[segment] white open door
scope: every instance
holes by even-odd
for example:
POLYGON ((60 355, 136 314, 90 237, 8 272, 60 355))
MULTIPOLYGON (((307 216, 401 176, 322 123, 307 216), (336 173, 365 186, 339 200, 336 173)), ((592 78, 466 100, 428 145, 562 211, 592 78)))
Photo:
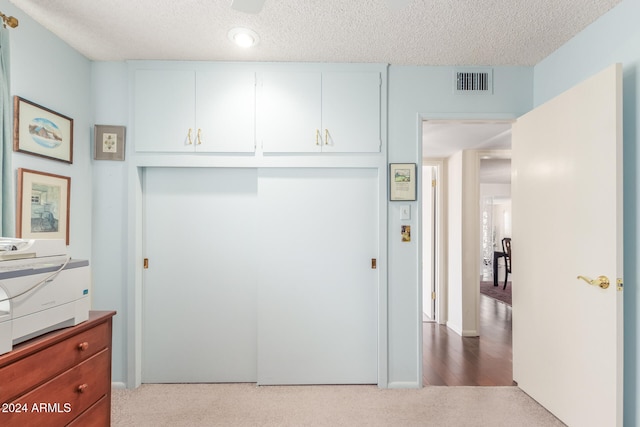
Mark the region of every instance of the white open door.
POLYGON ((623 293, 616 283, 622 276, 622 67, 616 64, 520 118, 513 127, 513 274, 519 278, 513 292, 513 376, 520 387, 569 426, 622 426, 623 332, 622 309, 623 293), (611 283, 606 290, 597 285, 599 276, 606 276, 611 283))

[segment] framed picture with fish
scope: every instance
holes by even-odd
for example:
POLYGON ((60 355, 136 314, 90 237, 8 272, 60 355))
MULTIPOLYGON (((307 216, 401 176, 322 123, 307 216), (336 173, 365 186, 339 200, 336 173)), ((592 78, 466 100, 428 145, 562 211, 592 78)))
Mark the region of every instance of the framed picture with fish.
POLYGON ((73 163, 73 119, 15 95, 14 100, 14 151, 21 152, 69 163, 73 163))

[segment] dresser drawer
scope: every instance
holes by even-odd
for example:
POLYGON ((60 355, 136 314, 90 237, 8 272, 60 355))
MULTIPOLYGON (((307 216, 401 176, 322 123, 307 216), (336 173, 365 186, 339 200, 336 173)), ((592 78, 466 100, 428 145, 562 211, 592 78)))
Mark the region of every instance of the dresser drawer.
POLYGON ((27 394, 12 402, 11 411, 0 414, 0 420, 3 426, 60 426, 65 425, 88 409, 102 398, 110 395, 110 368, 110 348, 104 350, 73 368, 61 374, 27 394))
POLYGON ((50 379, 56 375, 88 359, 111 344, 111 331, 109 323, 104 323, 66 339, 52 346, 46 348, 32 355, 0 368, 0 403, 9 402, 26 391, 50 379))
POLYGON ((67 427, 110 427, 110 394, 102 398, 78 417, 71 422, 67 427))

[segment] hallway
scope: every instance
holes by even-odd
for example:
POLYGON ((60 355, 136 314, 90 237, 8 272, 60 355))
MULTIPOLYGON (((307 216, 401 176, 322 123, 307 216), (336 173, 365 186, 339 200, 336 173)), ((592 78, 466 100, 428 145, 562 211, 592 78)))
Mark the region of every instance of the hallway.
POLYGON ((512 307, 484 295, 480 295, 480 337, 461 337, 445 326, 427 322, 423 323, 423 386, 513 386, 512 367, 512 307))

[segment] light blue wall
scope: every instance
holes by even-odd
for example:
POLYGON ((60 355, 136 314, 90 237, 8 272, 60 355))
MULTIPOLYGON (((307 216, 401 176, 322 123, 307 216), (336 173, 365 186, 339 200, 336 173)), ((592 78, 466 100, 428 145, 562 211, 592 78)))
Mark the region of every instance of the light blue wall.
MULTIPOLYGON (((126 119, 128 115, 126 84, 117 81, 114 85, 104 84, 97 88, 91 83, 96 77, 101 79, 102 74, 93 70, 94 64, 5 0, 0 0, 0 11, 19 18, 19 28, 10 30, 11 50, 11 89, 12 93, 58 112, 74 119, 74 140, 73 165, 15 152, 12 158, 14 171, 22 167, 71 177, 70 242, 68 253, 75 258, 90 259, 93 283, 91 296, 94 309, 117 310, 118 314, 114 319, 114 355, 113 364, 114 380, 121 381, 125 374, 123 341, 125 336, 122 327, 126 305, 122 298, 120 291, 125 282, 121 275, 123 262, 118 257, 114 263, 108 255, 109 251, 117 253, 123 247, 118 239, 123 233, 122 220, 123 214, 114 210, 113 205, 119 206, 127 192, 124 186, 118 187, 126 177, 117 169, 122 163, 93 161, 93 141, 94 107, 99 114, 98 119, 110 124, 120 124, 120 113, 126 119), (109 183, 110 191, 103 192, 104 181, 109 183), (98 96, 102 104, 94 103, 98 96)), ((111 79, 117 78, 117 73, 111 71, 111 79)))
MULTIPOLYGON (((127 224, 127 198, 128 192, 127 163, 119 161, 94 161, 92 167, 93 195, 93 205, 92 216, 95 225, 92 238, 94 289, 94 308, 98 309, 119 311, 113 322, 113 343, 112 377, 114 382, 124 382, 127 377, 127 349, 126 345, 128 337, 126 326, 127 312, 127 243, 128 239, 127 224)), ((123 62, 117 63, 93 62, 92 67, 92 97, 96 124, 125 126, 125 142, 130 135, 126 134, 129 113, 128 104, 127 65, 123 62)))
POLYGON ((640 258, 638 250, 638 190, 639 186, 638 167, 640 156, 637 147, 639 132, 637 124, 640 120, 640 95, 637 90, 640 76, 640 0, 624 0, 623 2, 540 63, 534 69, 534 103, 539 105, 615 62, 623 63, 623 75, 624 205, 624 273, 625 291, 624 317, 625 373, 624 426, 636 426, 640 421, 637 410, 640 406, 638 360, 639 362, 638 345, 640 320, 637 313, 640 297, 636 286, 640 270, 640 258))
MULTIPOLYGON (((389 95, 390 103, 390 153, 394 153, 393 161, 419 163, 418 136, 418 117, 419 113, 438 112, 485 114, 503 113, 516 116, 530 110, 532 103, 532 69, 524 67, 509 67, 494 69, 494 96, 455 96, 452 91, 452 67, 391 67, 389 95)), ((132 331, 126 328, 124 319, 128 294, 127 271, 126 249, 128 237, 124 231, 128 206, 125 197, 127 167, 123 163, 105 162, 94 162, 94 229, 94 270, 96 279, 96 295, 100 304, 118 310, 122 321, 114 323, 114 380, 128 383, 132 380, 126 377, 127 343, 132 331)), ((417 343, 419 319, 418 314, 418 255, 417 238, 409 244, 399 245, 391 238, 389 301, 389 382, 392 387, 417 386, 420 363, 417 343)), ((93 63, 93 88, 96 123, 126 124, 128 100, 126 63, 93 63)), ((390 208, 390 230, 399 229, 399 217, 394 203, 390 208)), ((413 218, 419 218, 417 202, 413 204, 413 218)), ((128 145, 128 155, 133 155, 128 145)))
POLYGON ((91 62, 24 14, 5 0, 0 0, 0 8, 5 14, 17 16, 20 22, 19 27, 10 31, 11 47, 11 93, 70 117, 74 119, 73 154, 73 164, 41 158, 23 153, 14 153, 12 160, 14 170, 25 168, 71 177, 70 207, 70 244, 67 252, 75 258, 91 259, 91 236, 93 223, 91 213, 92 199, 90 145, 92 119, 92 105, 90 93, 91 71, 91 62))
MULTIPOLYGON (((418 137, 418 115, 431 112, 488 115, 503 113, 516 116, 530 110, 532 103, 532 69, 524 67, 500 68, 494 70, 494 96, 459 96, 452 93, 452 67, 392 67, 390 69, 390 86, 389 91, 390 107, 389 150, 396 162, 419 162, 418 137)), ((97 295, 104 296, 100 303, 118 310, 124 316, 127 290, 126 279, 126 259, 120 249, 126 247, 127 237, 121 232, 128 207, 122 195, 125 187, 126 167, 120 163, 94 162, 94 222, 106 225, 94 227, 95 270, 97 295)), ((417 238, 412 243, 400 245, 392 238, 390 243, 389 328, 389 382, 391 386, 417 386, 420 363, 417 341, 419 321, 418 312, 419 291, 417 238)), ((128 96, 126 90, 126 65, 119 63, 95 63, 93 68, 96 121, 109 124, 126 123, 126 111, 128 96)), ((114 326, 114 380, 126 382, 126 356, 127 328, 117 322, 114 326)), ((393 203, 390 207, 390 232, 399 227, 399 216, 396 211, 397 206, 393 203)), ((418 204, 414 203, 413 218, 418 218, 418 204)))
MULTIPOLYGON (((530 110, 532 106, 533 70, 528 67, 493 67, 493 95, 458 95, 453 92, 453 67, 389 66, 388 140, 388 162, 393 163, 420 163, 421 151, 419 145, 421 128, 419 118, 477 118, 516 117, 530 110)), ((421 281, 419 277, 420 249, 418 244, 420 208, 420 202, 404 203, 390 202, 388 209, 389 233, 389 280, 388 285, 389 315, 389 386, 394 387, 414 386, 418 380, 420 365, 418 343, 419 326, 422 319, 418 316, 421 281), (407 244, 396 237, 402 224, 412 225, 412 234, 417 237, 407 244), (400 221, 399 206, 405 204, 411 204, 412 221, 400 221)))

